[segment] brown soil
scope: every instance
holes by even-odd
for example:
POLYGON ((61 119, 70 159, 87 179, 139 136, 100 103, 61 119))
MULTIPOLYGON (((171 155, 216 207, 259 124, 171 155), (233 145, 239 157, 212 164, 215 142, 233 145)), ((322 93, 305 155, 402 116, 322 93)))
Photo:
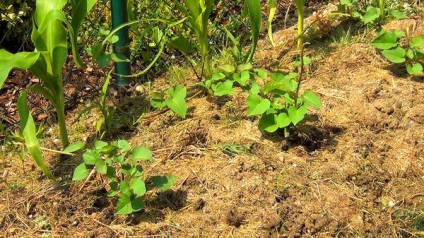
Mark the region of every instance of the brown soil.
MULTIPOLYGON (((35 236, 60 237, 420 237, 424 232, 424 76, 409 77, 403 68, 389 64, 369 43, 351 43, 343 45, 324 39, 309 46, 306 53, 312 57, 313 64, 309 67, 308 78, 302 87, 319 93, 324 109, 311 111, 307 122, 290 138, 262 133, 257 129, 258 119, 246 117, 245 94, 239 92, 234 97, 225 99, 206 96, 198 93, 193 75, 187 75, 186 85, 190 88, 189 112, 186 120, 175 117, 169 110, 162 113, 150 111, 133 127, 133 123, 148 107, 144 96, 135 91, 121 100, 122 110, 114 120, 123 126, 117 127, 117 138, 126 138, 134 145, 148 146, 155 154, 154 162, 145 165, 146 175, 169 174, 177 175, 178 179, 172 190, 164 192, 152 191, 147 194, 145 210, 127 217, 115 215, 115 200, 107 198, 104 187, 106 182, 97 177, 84 183, 71 183, 70 177, 80 158, 64 160, 53 154, 44 154, 61 183, 54 184, 43 177, 31 159, 20 162, 18 152, 6 150, 1 160, 0 187, 0 237, 31 237, 35 236), (133 117, 131 122, 122 124, 123 119, 133 117)), ((264 39, 256 56, 259 67, 287 71, 295 51, 283 43, 271 49, 264 39)), ((94 127, 98 114, 83 115, 83 123, 71 124, 80 109, 68 111, 70 134, 74 135, 73 141, 84 139, 90 144, 95 138, 94 127)), ((412 22, 416 25, 412 35, 424 34, 424 16, 390 24, 386 27, 403 26, 412 22)), ((43 142, 47 148, 56 147, 54 141, 57 137, 56 126, 46 130, 43 142)), ((166 89, 170 82, 167 75, 153 82, 153 88, 166 89)), ((292 29, 276 32, 276 39, 291 33, 292 29)), ((10 97, 9 93, 2 93, 0 98, 10 97)))

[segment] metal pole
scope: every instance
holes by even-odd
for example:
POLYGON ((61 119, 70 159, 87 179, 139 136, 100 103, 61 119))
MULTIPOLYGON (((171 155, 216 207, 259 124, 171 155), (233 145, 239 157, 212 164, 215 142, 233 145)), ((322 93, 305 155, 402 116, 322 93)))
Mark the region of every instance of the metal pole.
MULTIPOLYGON (((128 22, 127 5, 127 0, 111 0, 112 22, 112 28, 114 29, 120 26, 120 25, 128 22)), ((129 31, 128 27, 125 27, 119 30, 118 30, 116 34, 120 39, 114 44, 114 50, 115 54, 122 54, 128 59, 130 58, 129 39, 129 31)), ((115 62, 115 72, 117 75, 116 81, 118 86, 125 86, 129 85, 131 81, 131 77, 123 77, 120 75, 130 75, 131 71, 130 62, 115 62)))

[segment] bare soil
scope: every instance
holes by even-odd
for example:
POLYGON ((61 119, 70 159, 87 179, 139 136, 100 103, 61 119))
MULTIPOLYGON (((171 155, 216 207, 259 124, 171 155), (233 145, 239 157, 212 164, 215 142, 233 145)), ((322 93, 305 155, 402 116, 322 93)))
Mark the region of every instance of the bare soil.
MULTIPOLYGON (((409 77, 404 68, 395 66, 385 60, 375 48, 364 42, 343 44, 324 37, 308 46, 307 53, 313 60, 302 88, 318 92, 323 103, 322 110, 311 111, 307 121, 289 138, 260 132, 257 128, 258 118, 246 117, 245 94, 240 91, 230 98, 218 98, 199 93, 194 75, 187 74, 185 83, 190 88, 188 119, 179 119, 169 111, 150 111, 145 95, 133 90, 120 100, 120 112, 115 119, 117 126, 114 138, 128 139, 132 145, 142 145, 150 147, 155 156, 154 162, 145 165, 146 175, 169 174, 176 175, 178 179, 172 190, 164 192, 152 191, 147 194, 145 210, 129 216, 115 216, 115 200, 106 197, 105 182, 98 176, 84 183, 72 183, 70 177, 80 158, 61 158, 55 154, 45 153, 46 159, 62 182, 55 184, 43 177, 30 157, 21 162, 18 151, 5 149, 0 164, 0 236, 7 237, 254 237, 419 237, 424 235, 424 76, 409 77), (135 123, 142 113, 147 111, 146 115, 135 123)), ((277 48, 270 48, 267 39, 263 40, 256 55, 258 67, 288 72, 296 48, 283 40, 293 32, 292 28, 276 32, 277 48)), ((95 139, 95 123, 99 116, 96 112, 83 116, 80 123, 71 124, 83 107, 69 107, 69 129, 73 141, 84 140, 89 144, 95 139)), ((393 22, 384 27, 402 28, 413 24, 413 35, 424 35, 424 16, 420 15, 407 20, 393 22)), ((45 147, 56 148, 57 126, 47 126, 43 141, 45 147)), ((165 89, 170 85, 169 75, 165 74, 152 83, 154 89, 165 89)), ((6 87, 0 96, 3 109, 11 99, 12 86, 6 87)), ((6 85, 11 85, 14 78, 27 77, 21 72, 14 72, 6 85)), ((103 73, 81 72, 75 75, 91 75, 101 81, 103 73)), ((8 111, 10 122, 18 120, 8 111)))

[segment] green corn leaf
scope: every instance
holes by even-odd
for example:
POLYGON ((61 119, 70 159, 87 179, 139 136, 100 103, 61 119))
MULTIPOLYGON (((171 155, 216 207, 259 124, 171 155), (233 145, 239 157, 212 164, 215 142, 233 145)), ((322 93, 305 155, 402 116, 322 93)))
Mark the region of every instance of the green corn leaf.
POLYGON ((85 179, 88 175, 89 174, 89 170, 87 168, 85 163, 82 163, 76 167, 74 171, 72 179, 73 181, 77 181, 85 179))
POLYGON ((187 110, 187 105, 185 100, 186 96, 186 87, 182 85, 178 85, 174 88, 172 88, 168 90, 168 95, 172 98, 169 98, 165 100, 165 104, 175 113, 183 118, 187 117, 186 116, 187 110))
POLYGON ((406 58, 405 60, 406 53, 405 49, 404 49, 400 47, 396 47, 395 49, 384 50, 381 52, 383 56, 393 63, 401 63, 405 62, 406 58))
POLYGON ((322 105, 318 96, 314 93, 310 91, 306 91, 302 96, 302 98, 305 103, 305 105, 310 105, 318 109, 319 109, 323 106, 322 105))
POLYGON ((298 108, 297 108, 294 106, 290 106, 288 110, 288 115, 291 121, 294 125, 296 125, 301 121, 303 120, 306 114, 306 107, 302 106, 298 108))
POLYGON ((390 49, 397 46, 398 42, 397 43, 398 38, 395 32, 385 32, 374 40, 371 44, 373 46, 381 50, 385 50, 390 49))
POLYGON ((147 191, 146 188, 144 181, 139 178, 137 178, 132 181, 130 188, 136 196, 143 196, 146 192, 147 191))
POLYGON ((255 51, 256 51, 257 43, 258 42, 261 28, 262 18, 260 0, 245 0, 245 3, 247 7, 249 15, 251 27, 252 40, 252 44, 250 50, 250 52, 246 60, 246 62, 251 62, 253 58, 255 51))
POLYGON ((270 107, 271 102, 267 99, 262 99, 257 95, 248 95, 250 96, 246 99, 246 103, 248 107, 247 111, 249 116, 257 115, 265 113, 270 107))
POLYGON ((23 91, 18 99, 18 110, 20 118, 20 123, 22 134, 25 140, 25 145, 31 155, 37 164, 46 176, 50 179, 55 180, 49 169, 44 162, 43 157, 38 140, 36 137, 36 127, 33 119, 30 113, 29 106, 28 108, 27 101, 28 89, 23 91))
POLYGON ((154 176, 150 178, 150 179, 154 185, 156 187, 164 191, 170 189, 175 182, 177 178, 176 176, 168 175, 166 176, 154 176))
POLYGON ((219 96, 229 95, 233 95, 235 92, 233 85, 233 82, 229 80, 226 80, 228 81, 217 83, 219 84, 213 84, 211 87, 214 93, 214 95, 219 96))
POLYGON ((75 143, 74 143, 66 147, 63 151, 63 152, 68 153, 72 153, 79 150, 83 149, 85 145, 82 141, 80 141, 75 143))
POLYGON ((89 11, 93 8, 97 1, 98 0, 73 0, 71 1, 72 7, 72 19, 70 24, 72 27, 72 29, 68 26, 70 33, 70 37, 72 49, 72 54, 73 54, 77 64, 81 67, 85 67, 78 53, 77 41, 76 36, 78 35, 78 31, 81 25, 83 20, 87 15, 89 11))
POLYGON ((406 67, 408 74, 412 75, 419 74, 423 72, 423 67, 421 63, 417 62, 413 64, 406 64, 406 67))
POLYGON ((136 198, 129 192, 125 193, 123 193, 119 199, 117 205, 117 209, 116 214, 121 215, 126 215, 139 211, 144 207, 144 203, 142 198, 136 198))
POLYGON ((132 152, 132 159, 136 161, 140 160, 143 161, 151 161, 153 158, 152 152, 148 149, 144 147, 135 147, 132 152))
POLYGON ((272 22, 275 16, 276 11, 277 7, 277 1, 275 0, 268 0, 267 6, 268 10, 268 17, 267 24, 268 32, 268 36, 271 42, 272 46, 276 47, 275 46, 275 44, 273 36, 272 26, 272 22))
POLYGON ((1 89, 11 69, 16 68, 22 69, 24 70, 28 69, 36 63, 41 53, 37 52, 22 52, 14 54, 10 53, 3 49, 0 49, 0 87, 1 89))

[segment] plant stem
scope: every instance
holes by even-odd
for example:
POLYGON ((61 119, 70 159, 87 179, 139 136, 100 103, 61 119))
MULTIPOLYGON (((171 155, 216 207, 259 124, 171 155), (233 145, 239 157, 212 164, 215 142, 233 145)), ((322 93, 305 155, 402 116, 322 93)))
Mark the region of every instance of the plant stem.
POLYGON ((68 136, 66 125, 64 107, 64 99, 63 90, 60 92, 61 96, 60 94, 59 104, 58 102, 55 108, 56 108, 56 112, 58 120, 59 127, 61 138, 63 148, 65 148, 69 145, 69 141, 68 136))
POLYGON ((298 98, 303 74, 304 70, 304 58, 303 60, 304 54, 304 3, 301 1, 295 1, 296 3, 297 11, 298 15, 298 19, 297 28, 298 26, 297 37, 298 37, 297 46, 298 50, 300 50, 300 66, 298 78, 298 83, 295 95, 294 97, 295 101, 295 107, 299 106, 298 105, 298 98))

